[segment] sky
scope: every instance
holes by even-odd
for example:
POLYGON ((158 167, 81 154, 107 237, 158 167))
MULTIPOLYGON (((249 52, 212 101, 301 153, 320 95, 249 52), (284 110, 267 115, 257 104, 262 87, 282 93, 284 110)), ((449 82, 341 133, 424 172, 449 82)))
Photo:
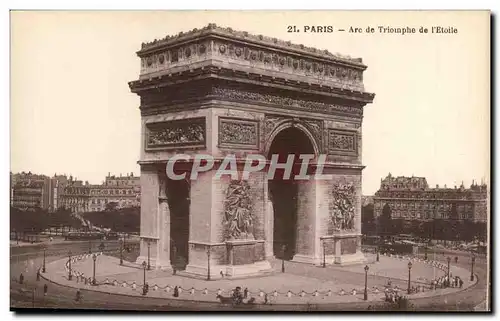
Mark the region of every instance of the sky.
POLYGON ((368 68, 364 74, 365 89, 376 94, 374 102, 365 107, 363 123, 363 194, 371 195, 379 188, 380 180, 390 172, 394 176, 425 176, 430 185, 469 185, 473 179, 489 181, 490 137, 490 24, 489 12, 362 12, 358 11, 232 12, 143 11, 101 12, 45 12, 28 11, 11 13, 11 172, 27 171, 49 175, 66 173, 91 183, 100 183, 109 172, 113 174, 139 173, 140 125, 139 97, 129 91, 128 82, 139 78, 140 60, 135 54, 142 43, 214 23, 222 26, 278 38, 296 43, 362 58, 368 68), (337 28, 396 27, 416 27, 417 34, 347 33, 286 33, 291 24, 299 27, 332 25, 337 28), (419 34, 419 26, 430 28, 434 26, 453 27, 459 31, 454 34, 419 34))

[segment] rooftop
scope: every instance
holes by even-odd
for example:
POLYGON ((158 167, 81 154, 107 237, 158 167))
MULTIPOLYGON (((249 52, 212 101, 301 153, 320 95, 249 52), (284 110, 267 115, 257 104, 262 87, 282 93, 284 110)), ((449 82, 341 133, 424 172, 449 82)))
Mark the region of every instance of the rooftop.
POLYGON ((295 52, 346 63, 364 68, 367 68, 362 62, 362 58, 355 58, 337 53, 333 54, 327 50, 323 50, 312 47, 308 47, 302 44, 296 44, 275 38, 259 35, 254 35, 244 31, 238 31, 231 28, 218 26, 214 23, 211 23, 201 29, 195 28, 186 32, 181 32, 172 36, 168 35, 161 39, 156 39, 150 42, 142 43, 141 50, 136 53, 140 56, 167 46, 183 43, 204 36, 211 35, 235 39, 276 48, 295 52))

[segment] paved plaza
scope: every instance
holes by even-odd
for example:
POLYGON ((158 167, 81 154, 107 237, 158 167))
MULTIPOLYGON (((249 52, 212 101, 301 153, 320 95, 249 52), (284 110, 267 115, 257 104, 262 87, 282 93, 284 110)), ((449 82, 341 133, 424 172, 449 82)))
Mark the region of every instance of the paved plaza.
MULTIPOLYGON (((285 273, 281 273, 281 260, 271 260, 274 272, 267 276, 242 279, 222 279, 210 281, 172 274, 172 271, 152 270, 146 272, 146 281, 150 286, 148 296, 173 299, 217 302, 216 295, 230 296, 231 290, 238 286, 249 289, 249 297, 254 297, 257 303, 265 303, 267 293, 267 302, 279 304, 312 304, 363 301, 365 265, 320 267, 285 261, 285 273), (180 287, 181 291, 178 297, 173 296, 175 286, 180 287)), ((84 283, 83 278, 74 276, 70 282, 67 276, 67 259, 56 260, 48 265, 45 277, 53 282, 77 288, 84 288, 97 291, 126 295, 141 296, 144 274, 143 267, 126 261, 121 267, 117 258, 100 254, 96 261, 96 280, 99 285, 93 286, 84 283)), ((408 258, 400 258, 380 256, 380 262, 375 262, 375 256, 368 254, 368 299, 372 301, 381 301, 385 298, 384 290, 388 283, 402 291, 405 295, 408 283, 408 258)), ((421 286, 425 291, 410 295, 410 297, 421 297, 439 295, 461 290, 457 288, 430 290, 430 281, 446 274, 446 266, 439 268, 421 260, 412 260, 411 287, 421 286)), ((72 263, 72 272, 90 279, 93 274, 93 258, 84 254, 72 263)), ((465 269, 451 265, 450 270, 453 276, 460 276, 464 282, 462 290, 473 284, 469 279, 471 273, 465 269)))

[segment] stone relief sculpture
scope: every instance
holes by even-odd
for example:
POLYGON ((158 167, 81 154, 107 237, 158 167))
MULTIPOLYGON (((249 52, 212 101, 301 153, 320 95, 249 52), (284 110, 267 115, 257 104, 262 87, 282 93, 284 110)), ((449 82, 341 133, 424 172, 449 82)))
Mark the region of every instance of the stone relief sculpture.
POLYGON ((333 226, 333 229, 338 231, 345 230, 354 230, 355 202, 355 188, 353 184, 338 184, 333 186, 332 191, 332 198, 330 202, 330 212, 331 222, 333 226))
POLYGON ((221 143, 232 144, 237 144, 252 145, 257 146, 258 135, 257 122, 232 121, 234 120, 221 119, 220 124, 219 134, 221 143))
POLYGON ((253 230, 253 223, 252 202, 250 192, 250 186, 246 180, 232 180, 230 183, 226 191, 226 197, 224 203, 224 219, 223 223, 225 228, 225 240, 246 239, 254 239, 253 230))
POLYGON ((355 152, 356 150, 355 133, 348 133, 338 132, 334 130, 329 130, 329 151, 333 152, 337 150, 355 152))
POLYGON ((155 128, 150 130, 148 137, 148 147, 159 147, 167 145, 201 144, 205 142, 205 128, 204 124, 196 123, 188 124, 167 124, 163 127, 155 128))

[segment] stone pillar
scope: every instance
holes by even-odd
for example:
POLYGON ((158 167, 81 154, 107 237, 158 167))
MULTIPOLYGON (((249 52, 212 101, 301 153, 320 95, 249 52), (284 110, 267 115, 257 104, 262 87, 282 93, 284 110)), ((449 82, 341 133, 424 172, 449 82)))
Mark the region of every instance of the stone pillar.
POLYGON ((160 170, 159 175, 159 221, 158 227, 159 243, 157 247, 157 256, 158 260, 156 262, 156 267, 163 269, 171 268, 170 255, 170 238, 171 222, 170 211, 168 203, 167 192, 168 187, 166 174, 164 170, 160 170))
MULTIPOLYGON (((264 239, 226 240, 227 236, 224 225, 225 215, 226 194, 232 178, 228 175, 224 175, 220 178, 215 177, 216 170, 200 173, 197 179, 191 181, 190 241, 189 262, 185 273, 208 278, 208 266, 210 266, 210 279, 216 279, 221 278, 221 273, 227 277, 259 274, 262 270, 270 270, 270 264, 265 260, 264 239)), ((264 206, 262 188, 258 176, 250 178, 248 182, 254 202, 252 206, 255 211, 254 218, 258 222, 255 226, 254 236, 264 235, 264 206)))
POLYGON ((141 217, 140 240, 140 254, 136 262, 141 264, 148 261, 148 247, 147 242, 150 241, 150 262, 153 266, 156 258, 156 254, 158 253, 157 246, 159 238, 158 228, 159 218, 159 183, 158 170, 155 165, 147 164, 141 164, 141 176, 140 180, 141 188, 141 217))
POLYGON ((218 260, 214 255, 212 246, 213 237, 216 237, 217 228, 212 224, 217 222, 213 217, 214 210, 214 203, 212 197, 214 190, 214 171, 199 173, 197 179, 191 180, 190 197, 190 222, 189 233, 190 237, 189 244, 189 263, 186 268, 186 273, 201 276, 206 276, 208 272, 208 256, 207 251, 210 251, 210 259, 211 275, 215 276, 215 273, 219 274, 220 271, 215 271, 214 262, 218 260))
POLYGON ((311 179, 306 181, 298 181, 297 218, 296 251, 293 261, 304 263, 319 264, 321 259, 320 252, 321 252, 317 216, 317 201, 318 185, 316 180, 311 179))
POLYGON ((266 178, 263 183, 264 203, 265 208, 264 211, 264 222, 265 244, 265 256, 267 260, 274 257, 273 245, 274 241, 274 212, 273 203, 271 199, 271 196, 269 192, 269 182, 266 178))

